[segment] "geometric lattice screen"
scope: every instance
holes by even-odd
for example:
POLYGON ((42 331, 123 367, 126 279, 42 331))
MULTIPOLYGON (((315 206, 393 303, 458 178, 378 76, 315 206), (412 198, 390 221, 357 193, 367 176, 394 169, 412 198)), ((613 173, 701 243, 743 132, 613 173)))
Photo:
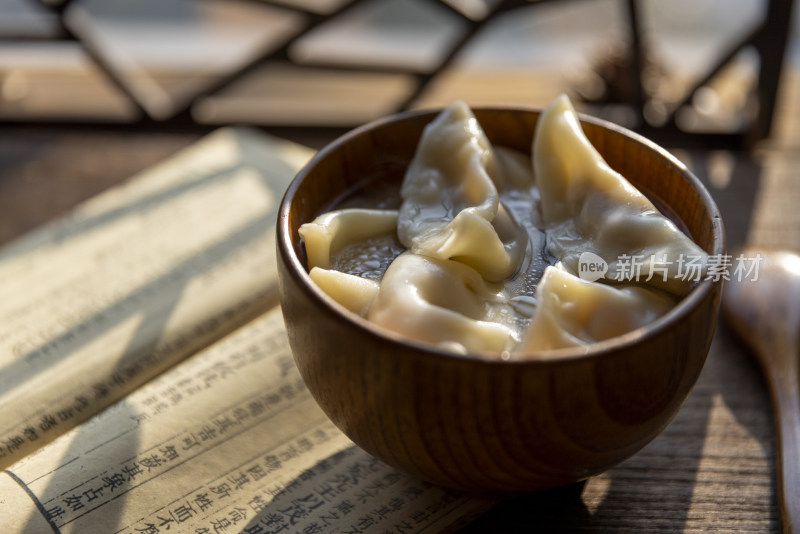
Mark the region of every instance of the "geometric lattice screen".
POLYGON ((248 123, 266 127, 347 128, 388 113, 411 108, 444 105, 456 97, 474 104, 543 104, 560 92, 569 92, 580 106, 674 144, 702 143, 744 147, 767 135, 790 29, 792 0, 443 0, 0 0, 0 121, 6 123, 133 128, 210 128, 229 123, 248 123))

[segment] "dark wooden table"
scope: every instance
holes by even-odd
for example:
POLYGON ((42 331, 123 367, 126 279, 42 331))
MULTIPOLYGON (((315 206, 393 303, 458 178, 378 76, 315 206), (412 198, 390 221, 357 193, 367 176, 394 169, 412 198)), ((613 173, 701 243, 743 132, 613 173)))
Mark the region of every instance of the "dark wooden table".
MULTIPOLYGON (((718 532, 775 532, 780 528, 776 504, 773 430, 770 403, 759 371, 746 350, 737 342, 725 324, 720 324, 702 377, 677 417, 657 439, 622 465, 581 484, 507 500, 468 526, 463 532, 718 532)), ((151 133, 91 130, 42 129, 5 126, 0 137, 0 244, 69 210, 77 203, 164 159, 198 139, 201 133, 151 133)), ((779 108, 776 133, 767 148, 754 154, 733 154, 725 188, 710 186, 725 216, 731 249, 749 241, 800 249, 800 181, 795 170, 800 167, 800 140, 794 124, 800 124, 800 106, 793 94, 800 94, 800 76, 790 75, 779 108)), ((682 153, 698 175, 711 182, 707 164, 716 160, 714 153, 682 153)), ((318 148, 326 140, 324 135, 308 138, 308 145, 318 148)))

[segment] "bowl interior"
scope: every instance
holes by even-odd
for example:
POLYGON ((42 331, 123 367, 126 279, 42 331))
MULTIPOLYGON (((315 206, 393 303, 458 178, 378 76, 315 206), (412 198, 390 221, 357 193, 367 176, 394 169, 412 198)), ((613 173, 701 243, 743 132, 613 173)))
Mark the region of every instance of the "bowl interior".
MULTIPOLYGON (((290 261, 297 274, 307 270, 305 250, 298 232, 300 226, 327 211, 357 190, 362 192, 377 188, 399 188, 408 164, 413 157, 424 127, 438 115, 438 110, 402 113, 373 122, 351 131, 321 150, 298 175, 288 190, 282 206, 279 233, 279 246, 292 251, 290 261)), ((640 189, 668 217, 692 237, 694 241, 710 255, 723 254, 725 250, 724 230, 718 210, 710 195, 700 182, 680 161, 665 150, 642 136, 607 121, 581 115, 583 131, 609 165, 640 189)), ((504 108, 474 108, 473 112, 493 145, 506 147, 530 154, 534 133, 540 110, 508 107, 504 108)), ((666 327, 711 290, 712 282, 704 280, 670 312, 644 329, 666 327)), ((300 275, 309 290, 338 313, 344 313, 367 329, 375 329, 371 323, 345 311, 314 286, 310 278, 300 275)), ((626 339, 622 337, 592 344, 589 351, 593 353, 606 351, 626 339)), ((585 356, 588 352, 584 346, 556 351, 561 356, 585 356)), ((397 342, 416 344, 398 337, 397 342)), ((384 335, 393 335, 381 330, 384 335)))

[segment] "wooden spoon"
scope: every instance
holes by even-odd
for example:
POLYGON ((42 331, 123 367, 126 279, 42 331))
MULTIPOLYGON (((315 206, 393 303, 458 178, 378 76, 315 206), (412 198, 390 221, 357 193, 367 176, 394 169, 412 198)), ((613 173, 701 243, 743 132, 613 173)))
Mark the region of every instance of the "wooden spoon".
POLYGON ((771 392, 776 428, 776 457, 778 501, 783 533, 800 532, 800 296, 800 255, 785 251, 751 249, 743 250, 741 257, 752 259, 761 257, 757 272, 732 277, 725 287, 722 308, 725 318, 754 353, 762 368, 771 392))

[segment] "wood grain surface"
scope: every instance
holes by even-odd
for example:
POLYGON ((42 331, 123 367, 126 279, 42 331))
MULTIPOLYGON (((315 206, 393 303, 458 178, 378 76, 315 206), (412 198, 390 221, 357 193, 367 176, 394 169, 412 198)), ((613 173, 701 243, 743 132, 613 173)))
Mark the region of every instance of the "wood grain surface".
MULTIPOLYGON (((774 437, 770 403, 760 370, 746 348, 737 342, 723 320, 719 325, 706 363, 697 384, 674 420, 655 440, 623 464, 583 483, 507 500, 463 530, 467 534, 490 532, 528 532, 745 533, 762 534, 780 531, 775 488, 774 437)), ((5 241, 68 210, 76 202, 168 156, 197 138, 192 134, 161 134, 154 136, 119 132, 90 135, 61 130, 46 131, 4 126, 0 132, 0 241, 5 241)), ((725 190, 713 190, 729 228, 742 229, 729 237, 755 244, 800 249, 800 178, 797 171, 800 167, 800 75, 788 70, 777 109, 775 136, 756 157, 738 153, 734 179, 725 190)), ((701 175, 709 154, 691 154, 696 173, 701 175)), ((319 135, 310 146, 322 146, 319 135)))

